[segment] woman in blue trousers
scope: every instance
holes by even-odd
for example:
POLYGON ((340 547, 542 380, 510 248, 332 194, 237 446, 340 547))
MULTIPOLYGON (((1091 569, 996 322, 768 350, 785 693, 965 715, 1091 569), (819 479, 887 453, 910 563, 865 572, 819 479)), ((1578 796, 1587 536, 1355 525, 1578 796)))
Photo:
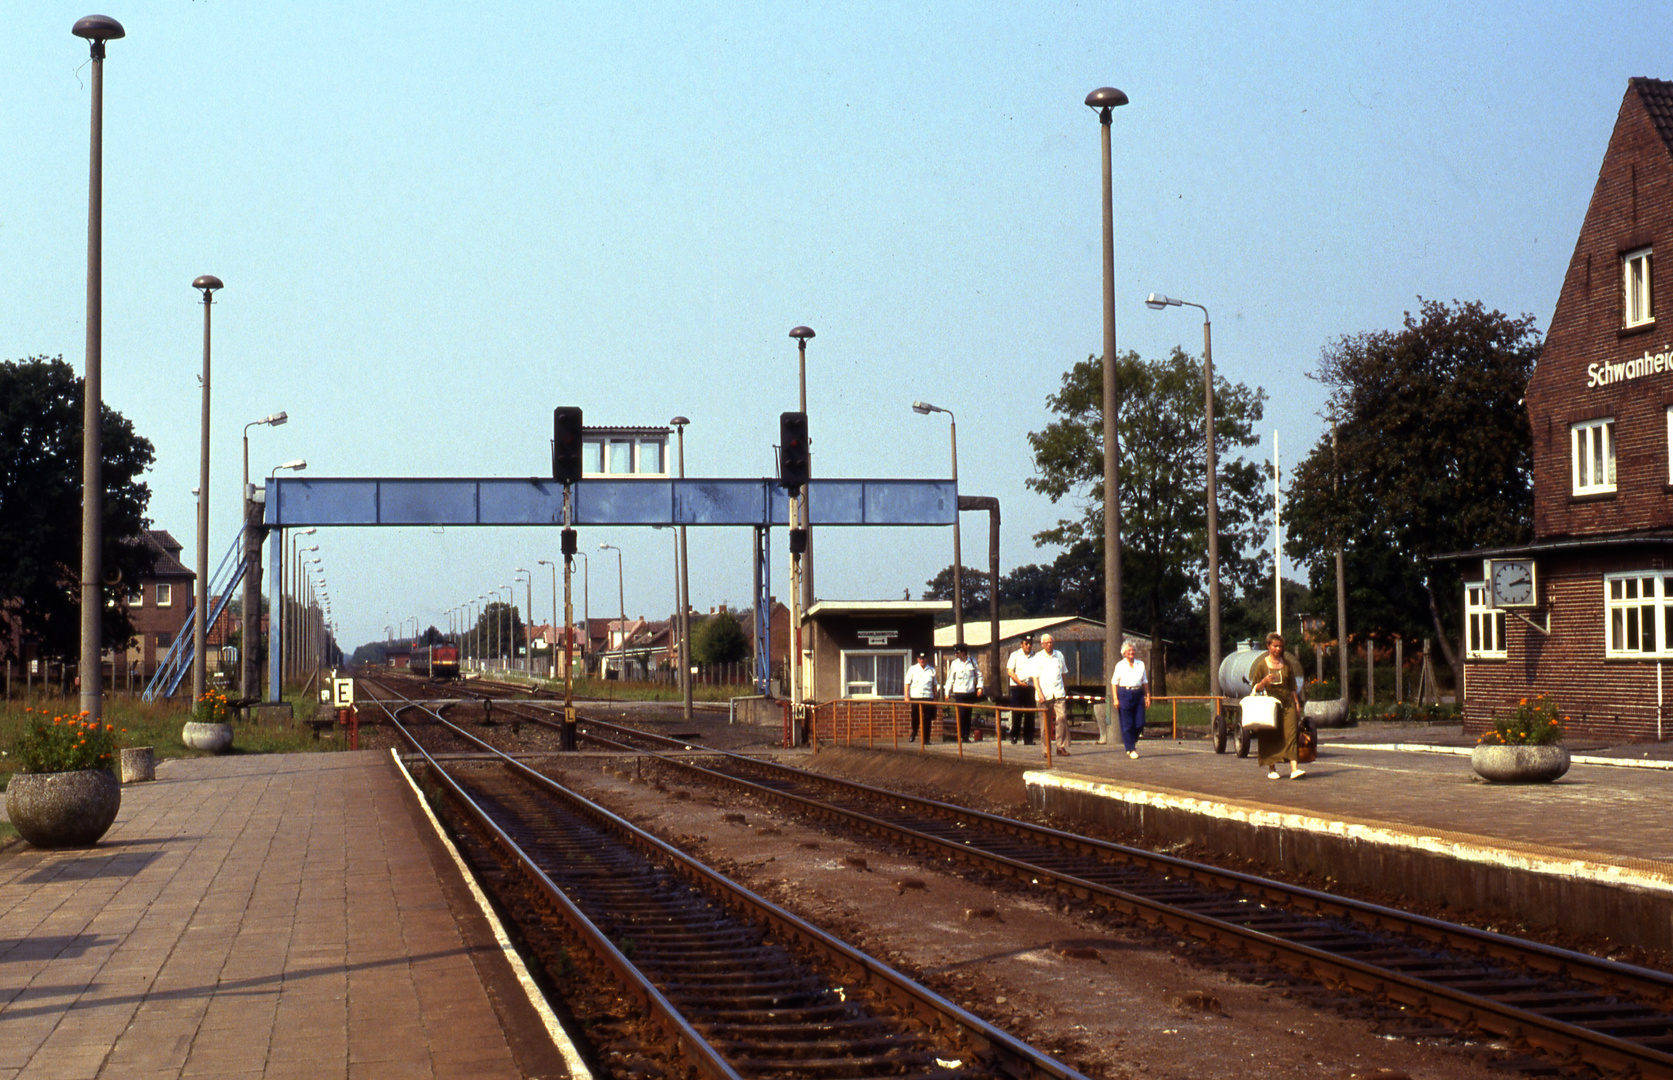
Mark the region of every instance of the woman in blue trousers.
POLYGON ((1111 686, 1119 712, 1119 730, 1127 756, 1134 759, 1138 757, 1136 746, 1145 724, 1145 712, 1150 702, 1150 689, 1146 664, 1136 660, 1136 651, 1132 642, 1126 642, 1122 650, 1122 660, 1117 663, 1111 678, 1111 686))

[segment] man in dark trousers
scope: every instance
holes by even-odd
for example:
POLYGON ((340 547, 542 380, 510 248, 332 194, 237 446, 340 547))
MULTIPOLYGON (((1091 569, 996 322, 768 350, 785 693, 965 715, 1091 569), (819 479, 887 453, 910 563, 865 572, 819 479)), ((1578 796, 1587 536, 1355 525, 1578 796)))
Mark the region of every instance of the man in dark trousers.
MULTIPOLYGON (((1025 633, 1020 640, 1019 648, 1008 658, 1006 670, 1010 691, 1010 704, 1015 708, 1032 709, 1036 704, 1033 680, 1033 636, 1025 633)), ((1013 744, 1017 743, 1020 736, 1025 745, 1033 745, 1035 728, 1034 712, 1025 712, 1012 712, 1010 738, 1013 744)))
POLYGON ((937 689, 936 671, 927 662, 926 653, 918 652, 915 664, 907 670, 905 681, 907 697, 910 705, 911 721, 911 741, 919 741, 920 725, 926 742, 928 735, 928 725, 935 716, 937 689))

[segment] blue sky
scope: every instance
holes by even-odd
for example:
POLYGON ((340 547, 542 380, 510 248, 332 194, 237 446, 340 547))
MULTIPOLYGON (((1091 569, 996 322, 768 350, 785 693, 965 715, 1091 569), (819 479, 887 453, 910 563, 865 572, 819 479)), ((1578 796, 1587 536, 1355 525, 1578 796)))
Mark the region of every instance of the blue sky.
MULTIPOLYGON (((545 474, 553 405, 581 404, 590 423, 656 424, 686 414, 688 474, 770 473, 778 412, 796 405, 794 324, 814 326, 807 373, 817 475, 945 476, 946 419, 912 414, 916 397, 958 412, 962 491, 1002 499, 1005 567, 1051 559, 1029 537, 1072 511, 1030 493, 1027 434, 1049 421, 1044 401, 1069 365, 1101 349, 1098 122, 1081 99, 1100 84, 1129 93, 1114 123, 1118 347, 1153 357, 1201 343, 1195 311, 1144 309, 1150 290, 1208 305, 1220 373, 1269 391, 1266 456, 1275 429, 1290 463, 1319 437, 1322 393, 1305 375, 1336 336, 1394 326, 1419 297, 1472 300, 1546 324, 1629 76, 1671 76, 1668 22, 1627 4, 891 4, 383 5, 173 0, 105 10, 127 28, 106 62, 104 396, 157 445, 151 516, 192 548, 201 316, 190 281, 207 272, 226 280, 215 311, 212 542, 217 559, 235 529, 241 425, 283 408, 290 425, 252 431, 252 471, 303 456, 312 476, 545 474)), ((88 50, 68 29, 86 9, 44 2, 10 10, 0 53, 0 356, 84 355, 88 50)), ((555 555, 555 532, 393 530, 324 533, 320 554, 348 645, 408 616, 445 625, 444 611, 555 555)), ((831 598, 915 597, 951 554, 943 531, 827 531, 819 546, 818 591, 831 598)), ((614 613, 615 568, 597 542, 623 546, 628 613, 664 617, 673 607, 669 533, 587 530, 595 615, 614 613)), ((692 531, 693 604, 748 601, 748 531, 692 531)), ((966 562, 984 561, 985 520, 969 515, 966 562)), ((535 581, 536 618, 551 610, 545 574, 535 581)))

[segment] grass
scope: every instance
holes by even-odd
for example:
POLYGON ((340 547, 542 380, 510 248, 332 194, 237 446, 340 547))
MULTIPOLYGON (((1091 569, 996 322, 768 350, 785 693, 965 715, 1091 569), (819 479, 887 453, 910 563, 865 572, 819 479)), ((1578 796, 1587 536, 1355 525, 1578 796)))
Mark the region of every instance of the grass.
MULTIPOLYGON (((189 710, 183 699, 149 704, 134 699, 114 697, 107 700, 104 721, 116 727, 119 747, 153 746, 157 760, 209 756, 186 747, 179 738, 189 710)), ((285 753, 341 750, 345 744, 342 738, 315 741, 310 730, 300 724, 285 726, 261 726, 237 722, 232 753, 285 753)), ((11 762, 10 747, 29 725, 43 715, 48 719, 80 710, 76 698, 42 697, 29 701, 16 699, 0 704, 0 791, 15 770, 11 762)), ((293 705, 298 721, 312 714, 312 702, 293 705)))

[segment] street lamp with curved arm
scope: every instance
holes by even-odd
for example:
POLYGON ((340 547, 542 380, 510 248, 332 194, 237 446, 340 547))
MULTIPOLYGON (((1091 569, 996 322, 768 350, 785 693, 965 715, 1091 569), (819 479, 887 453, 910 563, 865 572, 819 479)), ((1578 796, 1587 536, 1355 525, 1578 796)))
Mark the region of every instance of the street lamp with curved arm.
MULTIPOLYGON (((960 520, 955 508, 953 567, 953 598, 955 622, 955 644, 963 643, 962 564, 960 520)), ((920 401, 913 401, 912 410, 921 415, 929 415, 933 413, 943 413, 949 417, 951 444, 951 477, 954 486, 956 503, 958 480, 956 429, 956 416, 952 410, 920 401)))
MULTIPOLYGON (((1206 473, 1206 520, 1209 587, 1209 672, 1218 673, 1221 654, 1221 642, 1218 517, 1217 510, 1217 452, 1216 448, 1211 326, 1209 311, 1204 305, 1151 292, 1145 302, 1148 309, 1161 311, 1169 307, 1191 306, 1203 312, 1205 421, 1206 473)), ((1211 682, 1217 680, 1217 674, 1210 674, 1211 682)), ((1215 686, 1210 692, 1219 692, 1215 686)))
POLYGON ((625 616, 625 588, 623 580, 623 565, 622 550, 617 546, 607 543, 600 543, 599 550, 614 550, 618 557, 618 587, 620 610, 619 626, 620 640, 620 656, 618 668, 619 675, 625 668, 627 640, 627 626, 625 616))

